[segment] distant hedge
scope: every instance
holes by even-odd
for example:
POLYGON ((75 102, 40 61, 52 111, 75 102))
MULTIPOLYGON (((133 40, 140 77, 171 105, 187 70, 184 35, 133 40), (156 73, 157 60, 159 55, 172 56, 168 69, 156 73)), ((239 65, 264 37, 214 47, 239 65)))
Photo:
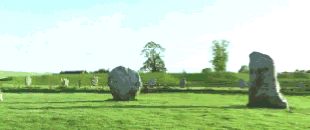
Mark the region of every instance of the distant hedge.
POLYGON ((287 72, 282 73, 278 74, 278 78, 283 78, 294 79, 298 78, 299 80, 300 78, 309 79, 310 78, 310 74, 309 73, 299 72, 289 72, 291 73, 287 72))
MULTIPOLYGON (((179 80, 185 77, 189 86, 216 86, 220 85, 231 86, 235 86, 238 81, 237 73, 229 73, 231 72, 219 73, 212 72, 210 73, 190 73, 186 74, 182 73, 168 73, 157 72, 153 73, 140 73, 141 78, 143 83, 147 84, 148 81, 152 79, 156 79, 158 85, 165 86, 179 86, 179 80)), ((32 76, 32 84, 35 85, 52 85, 52 86, 61 84, 60 83, 60 79, 62 78, 66 78, 70 80, 69 86, 90 86, 91 82, 91 79, 94 75, 99 77, 99 86, 107 86, 107 82, 108 74, 106 73, 93 74, 89 73, 85 73, 83 74, 55 74, 35 76, 32 76)), ((15 77, 10 81, 6 81, 6 83, 24 85, 25 79, 25 77, 15 77)))
POLYGON ((190 73, 186 74, 176 73, 170 74, 180 79, 183 77, 186 78, 190 86, 238 86, 238 83, 237 85, 239 78, 238 73, 226 72, 211 72, 207 73, 190 73))
MULTIPOLYGON (((201 73, 162 73, 158 72, 156 73, 140 73, 141 78, 143 83, 146 84, 151 79, 156 79, 158 85, 165 86, 179 86, 179 82, 181 78, 186 78, 188 86, 195 87, 218 87, 222 86, 231 87, 239 87, 239 79, 248 80, 245 78, 248 78, 246 74, 242 74, 229 72, 215 73, 217 72, 201 73)), ((32 76, 32 85, 43 85, 56 86, 60 84, 60 78, 66 78, 70 80, 69 86, 91 86, 91 80, 94 75, 99 77, 99 86, 107 86, 108 73, 96 73, 98 74, 90 73, 85 74, 52 74, 46 75, 32 76)), ((279 75, 279 82, 282 87, 295 87, 299 83, 304 83, 306 87, 310 85, 310 80, 307 78, 301 78, 295 75, 289 75, 287 76, 279 75)), ((23 86, 25 83, 25 77, 11 77, 10 80, 0 81, 1 84, 9 84, 23 86)))

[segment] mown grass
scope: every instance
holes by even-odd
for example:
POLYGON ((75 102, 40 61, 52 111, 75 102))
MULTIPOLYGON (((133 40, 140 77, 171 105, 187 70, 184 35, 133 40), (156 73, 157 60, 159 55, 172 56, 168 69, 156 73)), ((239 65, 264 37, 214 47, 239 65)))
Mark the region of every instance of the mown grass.
POLYGON ((291 111, 280 109, 268 109, 264 108, 250 109, 245 106, 247 102, 247 94, 229 93, 196 93, 183 91, 175 93, 151 93, 138 95, 137 100, 133 101, 118 102, 111 100, 112 96, 107 93, 47 93, 4 93, 4 102, 0 102, 0 130, 13 129, 27 129, 31 130, 38 129, 50 129, 54 130, 63 129, 134 129, 177 129, 175 130, 189 129, 281 129, 293 130, 300 129, 310 129, 310 101, 310 96, 290 96, 286 95, 290 105, 291 111))

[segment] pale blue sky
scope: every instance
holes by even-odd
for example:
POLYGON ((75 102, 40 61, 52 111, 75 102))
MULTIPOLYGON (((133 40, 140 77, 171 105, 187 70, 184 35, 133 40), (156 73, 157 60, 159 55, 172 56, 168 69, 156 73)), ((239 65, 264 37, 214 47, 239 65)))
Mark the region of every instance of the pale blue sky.
POLYGON ((144 59, 140 52, 147 42, 153 41, 162 45, 166 50, 164 59, 169 72, 199 72, 206 67, 212 67, 209 61, 212 60, 211 44, 212 40, 226 39, 231 42, 228 49, 229 53, 228 71, 238 71, 241 65, 248 64, 249 60, 248 54, 255 50, 268 54, 274 58, 278 71, 292 71, 296 69, 309 69, 308 62, 301 58, 307 58, 308 50, 310 22, 308 13, 310 4, 307 0, 86 0, 26 0, 1 0, 0 5, 0 54, 3 55, 0 65, 0 70, 43 72, 58 72, 62 70, 76 70, 84 69, 92 71, 101 68, 113 68, 121 65, 137 70, 142 66, 144 59))
POLYGON ((212 4, 214 0, 204 1, 206 0, 195 0, 191 2, 188 0, 118 0, 68 0, 44 0, 40 1, 36 0, 26 0, 28 1, 20 0, 3 0, 0 5, 1 13, 5 18, 0 26, 2 28, 0 33, 24 34, 35 29, 41 28, 45 28, 49 26, 53 26, 54 23, 63 20, 67 20, 73 18, 71 17, 86 16, 92 18, 103 16, 107 16, 111 15, 115 13, 121 13, 127 17, 122 22, 122 26, 131 28, 136 29, 153 24, 157 24, 167 13, 174 12, 191 13, 195 11, 199 11, 206 5, 212 4))

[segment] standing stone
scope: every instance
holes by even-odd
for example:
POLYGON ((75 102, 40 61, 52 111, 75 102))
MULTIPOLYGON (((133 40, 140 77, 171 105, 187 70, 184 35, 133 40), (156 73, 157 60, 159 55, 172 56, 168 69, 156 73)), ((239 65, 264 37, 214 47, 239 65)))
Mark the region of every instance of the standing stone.
POLYGON ((0 101, 3 101, 3 95, 1 89, 0 92, 0 101))
POLYGON ((69 80, 66 78, 61 78, 61 87, 69 87, 69 80))
POLYGON ((239 83, 240 88, 248 87, 247 81, 246 83, 242 78, 241 80, 240 78, 239 83))
POLYGON ((180 87, 183 88, 186 86, 186 78, 182 78, 179 83, 180 87))
POLYGON ((247 105, 249 107, 261 107, 280 108, 288 108, 288 104, 287 101, 280 92, 280 85, 277 79, 277 75, 275 71, 274 63, 272 59, 272 58, 267 55, 257 52, 252 52, 249 57, 250 57, 250 62, 249 66, 250 70, 250 86, 251 84, 249 91, 249 101, 247 105))
POLYGON ((157 79, 150 79, 148 82, 148 86, 153 87, 155 86, 157 81, 155 80, 157 79))
POLYGON ((298 89, 299 88, 304 88, 305 87, 304 83, 300 82, 297 84, 298 89))
POLYGON ((82 80, 80 78, 78 81, 78 87, 81 88, 82 84, 82 80))
POLYGON ((115 68, 109 73, 108 80, 108 85, 110 88, 110 90, 114 100, 121 100, 126 101, 135 99, 135 97, 139 91, 142 84, 140 77, 138 73, 128 68, 126 68, 122 66, 119 66, 115 68))
POLYGON ((91 85, 93 86, 97 86, 99 81, 98 76, 93 76, 91 80, 91 85))
POLYGON ((30 87, 32 83, 32 78, 29 76, 28 75, 25 79, 25 85, 28 87, 30 87))

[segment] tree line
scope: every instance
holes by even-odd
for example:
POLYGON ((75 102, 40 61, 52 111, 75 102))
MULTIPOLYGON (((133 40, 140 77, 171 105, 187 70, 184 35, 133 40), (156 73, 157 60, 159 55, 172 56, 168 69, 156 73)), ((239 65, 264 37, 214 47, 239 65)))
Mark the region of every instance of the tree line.
MULTIPOLYGON (((166 69, 164 60, 162 59, 163 55, 162 55, 165 50, 161 45, 156 43, 152 41, 151 41, 146 44, 141 52, 141 56, 143 54, 146 59, 146 60, 143 64, 143 65, 140 69, 140 71, 147 72, 165 72, 168 70, 166 69)), ((226 70, 226 64, 228 60, 228 53, 227 49, 229 41, 225 40, 215 40, 211 43, 213 43, 212 49, 213 53, 213 60, 209 61, 212 63, 214 71, 217 72, 225 72, 226 70)), ((213 70, 210 68, 206 68, 201 71, 203 72, 208 72, 213 70)))

